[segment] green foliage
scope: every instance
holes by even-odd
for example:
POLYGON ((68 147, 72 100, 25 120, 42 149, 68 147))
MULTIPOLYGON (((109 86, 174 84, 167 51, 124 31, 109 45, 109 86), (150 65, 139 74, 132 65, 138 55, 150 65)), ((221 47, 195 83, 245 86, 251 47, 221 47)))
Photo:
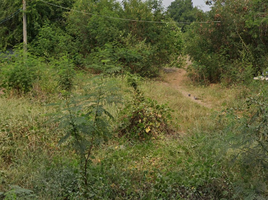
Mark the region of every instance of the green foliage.
POLYGON ((236 183, 236 196, 246 196, 249 198, 252 196, 262 198, 267 194, 266 184, 267 185, 268 154, 267 131, 268 130, 267 121, 268 112, 267 108, 268 102, 267 95, 267 91, 264 90, 256 96, 253 96, 247 99, 243 112, 243 116, 233 109, 229 109, 227 113, 227 118, 229 122, 225 131, 227 135, 228 147, 228 154, 230 154, 232 158, 232 164, 239 169, 240 176, 244 179, 239 179, 236 183))
POLYGON ((70 12, 68 16, 68 23, 67 30, 74 39, 75 48, 81 53, 85 59, 85 65, 90 67, 97 68, 92 65, 101 67, 100 60, 110 60, 110 64, 114 65, 119 62, 121 67, 126 71, 150 77, 157 75, 162 65, 167 63, 178 55, 182 47, 182 42, 180 30, 174 25, 162 23, 152 23, 133 21, 127 19, 150 21, 162 21, 160 20, 172 21, 165 17, 161 4, 157 1, 150 1, 144 2, 136 0, 124 1, 121 6, 118 2, 102 0, 97 2, 79 1, 74 6, 76 10, 83 10, 88 13, 92 13, 94 15, 85 15, 81 13, 74 12, 70 12), (122 18, 122 20, 116 18, 122 18))
MULTIPOLYGON (((170 34, 166 36, 171 37, 178 38, 173 44, 166 42, 166 46, 167 45, 173 46, 174 49, 164 53, 158 50, 156 46, 152 46, 146 42, 148 40, 139 41, 136 37, 129 33, 126 37, 121 37, 118 42, 106 44, 102 47, 98 47, 93 50, 87 57, 84 62, 87 67, 95 70, 95 72, 113 71, 118 73, 121 72, 129 72, 134 74, 138 74, 144 77, 154 77, 158 75, 161 65, 155 57, 159 54, 163 55, 163 54, 167 53, 170 55, 170 59, 174 59, 176 56, 175 49, 180 50, 182 46, 182 41, 180 36, 180 32, 175 28, 175 30, 170 32, 170 34)), ((167 24, 167 27, 171 29, 173 27, 167 24)))
POLYGON ((123 109, 121 113, 122 117, 122 121, 119 127, 119 136, 125 136, 128 138, 141 141, 145 140, 149 140, 153 138, 157 138, 159 135, 164 134, 170 133, 171 129, 170 123, 171 117, 170 112, 172 111, 165 105, 159 105, 156 101, 149 98, 145 98, 142 92, 140 92, 137 86, 137 82, 131 77, 130 84, 134 89, 134 96, 132 101, 123 109))
POLYGON ((236 116, 236 122, 237 122, 235 131, 237 134, 237 138, 235 137, 237 140, 237 145, 239 144, 241 145, 236 147, 241 149, 239 153, 244 160, 246 165, 260 167, 264 168, 265 170, 268 166, 267 136, 267 111, 268 113, 267 106, 267 92, 263 91, 258 96, 250 97, 247 101, 247 109, 245 110, 246 114, 241 118, 236 116))
POLYGON ((5 65, 2 69, 2 81, 1 86, 7 90, 8 91, 12 90, 16 91, 18 95, 24 94, 32 90, 33 84, 39 77, 38 68, 40 64, 40 60, 36 59, 33 55, 28 54, 26 59, 25 55, 21 52, 15 52, 15 53, 12 57, 13 61, 10 62, 5 65))
POLYGON ((84 63, 88 69, 93 70, 93 73, 97 73, 112 74, 122 74, 124 71, 120 63, 119 64, 115 55, 115 47, 111 44, 106 44, 101 48, 95 48, 94 52, 88 55, 84 62, 84 63))
POLYGON ((19 187, 20 186, 13 185, 12 187, 11 185, 11 190, 5 193, 4 196, 5 196, 4 200, 17 200, 15 199, 22 200, 28 200, 26 199, 32 200, 37 199, 36 195, 33 194, 33 191, 19 187))
POLYGON ((155 49, 148 44, 146 44, 145 40, 143 41, 138 41, 135 36, 134 38, 130 33, 126 38, 122 38, 121 41, 123 45, 117 48, 116 55, 118 60, 124 68, 125 71, 135 74, 138 74, 142 76, 148 76, 146 77, 154 76, 158 74, 158 69, 151 64, 153 64, 153 60, 152 60, 155 49))
POLYGON ((64 161, 60 161, 60 162, 53 158, 52 162, 48 163, 45 169, 40 170, 40 174, 37 175, 33 181, 34 189, 35 193, 38 194, 39 198, 45 197, 46 198, 53 199, 66 198, 71 199, 75 197, 80 195, 79 188, 79 178, 80 176, 79 171, 79 167, 75 163, 71 163, 64 161))
POLYGON ((71 36, 70 36, 60 28, 54 24, 45 23, 42 27, 40 27, 38 34, 32 44, 33 48, 29 50, 33 53, 46 58, 49 59, 56 57, 56 58, 69 53, 74 53, 72 38, 71 36))
POLYGON ((253 79, 254 69, 252 63, 248 61, 241 62, 241 61, 236 60, 231 63, 230 64, 226 63, 225 68, 226 72, 222 74, 221 75, 221 82, 226 85, 229 85, 233 83, 240 83, 245 85, 249 85, 252 81, 253 79))
MULTIPOLYGON (((1 50, 5 50, 8 45, 9 47, 12 43, 14 46, 17 42, 21 40, 22 30, 19 30, 19 29, 15 30, 16 29, 18 25, 18 21, 20 21, 21 24, 21 14, 14 16, 13 18, 4 23, 0 24, 1 28, 0 29, 0 39, 1 37, 0 44, 0 48, 1 50)), ((0 20, 2 21, 13 13, 15 13, 18 9, 22 7, 21 5, 21 1, 13 1, 13 2, 6 0, 4 0, 0 2, 0 10, 1 8, 0 16, 0 20)), ((23 27, 21 26, 18 27, 21 29, 23 27)))
MULTIPOLYGON (((27 19, 32 22, 28 25, 28 31, 29 51, 33 54, 44 57, 48 60, 52 57, 57 58, 67 54, 73 60, 75 65, 84 68, 91 68, 98 72, 104 71, 96 68, 106 67, 117 68, 116 73, 123 70, 149 77, 157 76, 160 68, 171 61, 176 59, 182 48, 181 32, 176 25, 167 23, 157 23, 164 21, 173 22, 166 15, 160 1, 153 1, 149 0, 145 2, 138 0, 129 0, 122 2, 102 0, 97 2, 91 1, 48 0, 49 5, 39 0, 28 1, 27 12, 27 19), (73 8, 68 13, 54 5, 73 8), (103 67, 101 60, 110 60, 109 65, 103 67), (73 10, 79 10, 83 12, 77 12, 73 10)), ((14 17, 14 26, 4 27, 3 32, 0 31, 0 37, 4 37, 2 48, 13 47, 21 42, 22 29, 21 21, 14 17)), ((3 4, 3 8, 12 7, 12 8, 20 5, 18 1, 13 5, 6 1, 3 4)))
POLYGON ((103 142, 107 142, 111 134, 111 125, 110 120, 113 120, 113 116, 105 109, 105 105, 117 103, 118 98, 115 96, 110 94, 112 90, 110 87, 108 92, 105 90, 106 86, 101 76, 99 81, 98 79, 95 84, 92 92, 77 100, 66 95, 65 108, 59 116, 59 122, 60 120, 59 128, 65 130, 66 134, 64 137, 62 137, 59 143, 62 144, 70 138, 70 143, 76 152, 80 157, 80 162, 82 182, 82 186, 83 194, 87 195, 88 189, 89 180, 88 166, 91 164, 94 157, 92 153, 93 149, 99 147, 103 142))
POLYGON ((246 82, 247 83, 256 75, 265 68, 267 68, 267 64, 266 59, 268 51, 266 37, 264 38, 264 32, 267 28, 266 15, 263 16, 260 8, 267 7, 267 0, 259 1, 245 1, 241 0, 237 1, 231 0, 226 1, 216 1, 213 5, 212 10, 208 13, 207 17, 202 16, 203 20, 209 20, 211 23, 203 24, 193 24, 188 31, 186 39, 187 43, 186 48, 186 53, 190 55, 197 65, 192 69, 203 81, 213 83, 222 81, 227 84, 246 82), (205 70, 205 75, 201 74, 203 70, 205 70), (259 24, 260 30, 255 24, 259 24))
POLYGON ((201 84, 208 85, 209 83, 209 79, 208 81, 209 73, 213 70, 209 70, 209 68, 203 65, 198 65, 195 61, 192 65, 187 68, 188 75, 190 79, 194 82, 198 82, 196 83, 201 84))
POLYGON ((58 61, 54 61, 54 66, 58 71, 58 84, 61 89, 70 92, 74 85, 74 80, 76 73, 74 69, 74 64, 73 66, 72 60, 69 59, 65 56, 64 56, 58 61))
POLYGON ((83 1, 77 1, 74 5, 74 9, 78 10, 82 10, 87 13, 91 13, 94 15, 87 15, 80 13, 71 11, 68 15, 68 23, 67 30, 71 35, 75 37, 75 41, 76 45, 75 48, 79 50, 83 55, 86 55, 92 51, 95 47, 101 47, 107 43, 114 41, 120 34, 119 32, 120 24, 120 20, 112 19, 104 17, 105 16, 113 17, 118 17, 118 11, 120 8, 120 4, 114 0, 112 1, 103 0, 98 2, 81 0, 83 1), (103 16, 98 16, 100 15, 105 15, 103 16))
POLYGON ((178 22, 178 26, 182 28, 183 32, 184 31, 186 30, 186 26, 190 24, 195 21, 196 21, 197 17, 197 14, 199 10, 195 7, 193 7, 193 5, 192 0, 176 0, 170 3, 172 4, 168 7, 168 10, 167 10, 170 16, 174 21, 178 22))
MULTIPOLYGON (((28 41, 32 42, 38 34, 40 27, 49 22, 55 24, 60 27, 64 27, 66 19, 63 15, 65 10, 51 5, 45 4, 44 2, 37 0, 32 0, 27 2, 27 29, 28 41)), ((22 39, 22 11, 21 13, 8 21, 0 25, 1 26, 0 33, 1 42, 0 43, 0 49, 4 49, 4 50, 8 47, 13 47, 21 43, 22 39)), ((10 0, 2 0, 0 3, 0 20, 5 18, 16 11, 17 9, 22 8, 22 4, 20 0, 8 1, 10 0)), ((47 2, 56 4, 68 7, 72 7, 74 0, 47 0, 47 2)))

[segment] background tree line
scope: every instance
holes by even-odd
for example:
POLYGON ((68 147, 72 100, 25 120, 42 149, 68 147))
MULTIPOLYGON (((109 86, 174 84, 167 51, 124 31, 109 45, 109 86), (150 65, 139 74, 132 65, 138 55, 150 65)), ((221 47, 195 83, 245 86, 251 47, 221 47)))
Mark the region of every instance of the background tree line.
MULTIPOLYGON (((99 71, 104 65, 103 60, 107 66, 119 66, 120 70, 125 70, 145 76, 155 76, 161 67, 175 59, 182 53, 188 54, 194 62, 188 70, 193 81, 208 83, 223 82, 227 84, 238 82, 246 82, 264 71, 268 67, 267 62, 268 41, 267 37, 268 19, 268 0, 254 0, 250 1, 238 0, 219 0, 207 1, 211 6, 211 10, 206 13, 193 6, 192 0, 174 0, 166 11, 161 2, 156 0, 125 0, 120 3, 114 0, 87 1, 83 0, 49 0, 45 2, 40 0, 29 0, 27 8, 28 36, 30 44, 30 52, 48 59, 52 57, 56 58, 68 54, 77 66, 90 68, 99 71), (62 7, 71 9, 63 9, 62 7)), ((22 12, 10 20, 1 24, 0 35, 1 39, 0 49, 12 48, 19 45, 22 41, 22 12)), ((13 1, 3 0, 0 3, 0 20, 4 19, 21 7, 21 1, 17 0, 13 1)))
MULTIPOLYGON (((27 19, 29 42, 29 51, 34 54, 48 59, 60 57, 67 54, 74 62, 78 66, 83 68, 85 67, 99 71, 104 67, 117 65, 122 70, 138 73, 143 76, 154 76, 158 73, 160 66, 166 64, 176 57, 180 52, 182 48, 182 39, 180 30, 168 15, 164 11, 162 4, 158 1, 149 0, 144 2, 140 0, 123 1, 122 3, 112 0, 88 1, 50 0, 46 2, 38 0, 28 1, 27 12, 27 19), (71 9, 63 9, 62 7, 71 9)), ((22 30, 21 13, 10 21, 2 24, 2 30, 0 34, 3 39, 0 46, 1 50, 18 45, 22 42, 22 30)), ((6 10, 2 15, 0 19, 3 19, 17 9, 21 7, 21 2, 17 0, 14 4, 9 1, 3 1, 0 9, 6 10)))

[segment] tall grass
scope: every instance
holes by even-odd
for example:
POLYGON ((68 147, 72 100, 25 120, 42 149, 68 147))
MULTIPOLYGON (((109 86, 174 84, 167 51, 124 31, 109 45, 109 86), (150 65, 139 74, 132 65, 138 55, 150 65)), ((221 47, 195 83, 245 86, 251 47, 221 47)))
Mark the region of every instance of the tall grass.
POLYGON ((31 100, 23 98, 14 98, 10 99, 4 98, 0 98, 0 113, 1 111, 0 120, 0 147, 1 155, 0 160, 3 179, 3 186, 1 183, 1 187, 5 187, 9 184, 22 184, 29 188, 30 183, 29 179, 33 176, 34 171, 38 170, 38 166, 45 157, 48 158, 55 153, 59 151, 57 144, 59 137, 52 132, 54 124, 46 124, 47 118, 45 115, 53 110, 51 107, 41 106, 31 100))

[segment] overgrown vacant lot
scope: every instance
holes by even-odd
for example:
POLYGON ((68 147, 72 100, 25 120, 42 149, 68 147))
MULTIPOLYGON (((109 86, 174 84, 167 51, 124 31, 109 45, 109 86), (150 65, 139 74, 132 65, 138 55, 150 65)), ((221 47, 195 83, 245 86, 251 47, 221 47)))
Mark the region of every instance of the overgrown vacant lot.
MULTIPOLYGON (((255 82, 247 87, 241 86, 225 87, 220 85, 198 86, 192 84, 179 68, 175 73, 162 75, 156 80, 141 79, 135 76, 92 76, 85 73, 80 73, 74 78, 73 87, 70 94, 58 87, 52 92, 53 83, 56 79, 51 78, 49 83, 40 81, 35 83, 32 91, 25 95, 17 95, 13 93, 8 93, 0 97, 0 141, 1 161, 0 191, 5 192, 5 199, 152 199, 225 199, 264 198, 267 193, 265 186, 267 182, 266 171, 262 164, 253 159, 249 163, 248 158, 256 153, 265 162, 268 154, 261 155, 262 151, 256 144, 260 141, 251 134, 252 143, 243 140, 242 133, 246 139, 248 132, 242 128, 246 124, 248 112, 252 118, 255 108, 248 109, 246 99, 259 97, 255 101, 261 102, 262 95, 260 91, 267 89, 267 84, 262 82, 255 82), (132 87, 134 82, 137 86, 136 90, 132 87)), ((264 119, 258 118, 257 123, 264 119)))
POLYGON ((193 5, 193 0, 175 0, 168 6, 157 0, 16 0, 0 0, 0 199, 75 199, 118 199, 168 200, 172 199, 201 200, 215 200, 239 199, 255 200, 268 199, 268 90, 267 81, 254 81, 253 77, 265 78, 268 73, 268 0, 207 0, 211 10, 205 11, 193 5))

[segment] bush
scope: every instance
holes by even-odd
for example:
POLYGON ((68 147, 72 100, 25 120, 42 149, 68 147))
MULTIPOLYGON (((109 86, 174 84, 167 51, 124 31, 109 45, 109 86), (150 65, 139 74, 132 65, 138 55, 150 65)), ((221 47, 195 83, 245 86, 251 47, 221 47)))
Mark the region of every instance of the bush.
MULTIPOLYGON (((132 0, 124 1, 121 6, 117 1, 111 1, 101 0, 97 2, 91 1, 83 1, 75 2, 75 8, 87 12, 94 13, 94 15, 82 15, 76 12, 70 12, 68 16, 68 22, 67 31, 74 37, 74 46, 85 59, 86 65, 91 67, 94 66, 100 69, 100 60, 109 60, 112 65, 119 62, 124 70, 132 73, 136 73, 142 76, 151 77, 157 76, 160 68, 178 56, 182 47, 182 42, 180 29, 175 25, 168 23, 143 23, 127 20, 125 21, 113 19, 114 18, 134 19, 148 21, 155 21, 159 22, 163 20, 170 21, 164 14, 163 8, 159 2, 132 0), (111 16, 107 18, 98 15, 111 16)), ((98 72, 102 70, 97 70, 98 72)))
POLYGON ((74 85, 74 80, 76 72, 75 73, 73 62, 72 64, 72 60, 68 59, 67 56, 63 56, 59 61, 54 62, 54 65, 56 69, 58 72, 58 84, 61 89, 67 91, 71 91, 74 85))
POLYGON ((242 62, 237 60, 232 63, 226 63, 225 66, 224 73, 221 74, 221 82, 225 85, 229 85, 235 83, 240 83, 246 85, 250 84, 253 80, 254 69, 253 68, 252 63, 248 62, 242 62))
POLYGON ((122 117, 122 122, 119 127, 119 136, 125 136, 128 138, 141 141, 148 140, 154 137, 155 138, 161 134, 166 134, 172 131, 170 124, 171 116, 171 111, 167 105, 159 105, 156 101, 149 98, 145 98, 143 94, 137 87, 137 83, 132 81, 129 82, 134 89, 134 96, 132 101, 125 107, 121 113, 122 117))
POLYGON ((73 46, 72 37, 65 32, 61 29, 54 25, 47 23, 46 22, 39 30, 39 32, 37 36, 33 42, 33 48, 28 49, 33 53, 46 58, 46 59, 57 58, 61 57, 62 55, 75 52, 73 46))
POLYGON ((239 171, 238 175, 240 175, 238 181, 236 178, 235 183, 237 187, 236 192, 237 196, 249 197, 252 196, 260 198, 267 198, 267 188, 266 188, 268 177, 268 142, 267 137, 268 128, 267 124, 268 118, 268 108, 267 89, 264 89, 259 95, 248 98, 245 105, 245 108, 236 113, 234 108, 227 110, 227 118, 229 122, 226 129, 228 146, 227 151, 232 158, 232 166, 239 171), (243 112, 243 116, 240 115, 241 111, 243 112))
POLYGON ((34 82, 40 77, 38 71, 39 73, 38 68, 40 65, 40 60, 29 54, 28 53, 27 58, 25 58, 22 52, 15 52, 15 53, 12 57, 13 61, 10 62, 5 65, 2 69, 2 81, 3 79, 1 86, 4 88, 8 91, 15 90, 19 95, 24 94, 30 91, 31 91, 34 82))

